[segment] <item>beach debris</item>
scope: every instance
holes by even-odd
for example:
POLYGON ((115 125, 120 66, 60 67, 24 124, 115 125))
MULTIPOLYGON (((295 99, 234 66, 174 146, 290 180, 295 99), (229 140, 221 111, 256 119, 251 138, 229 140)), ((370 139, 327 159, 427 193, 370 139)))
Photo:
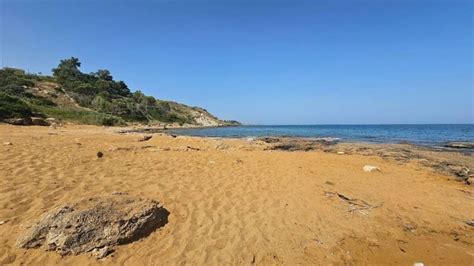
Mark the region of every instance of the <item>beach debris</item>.
POLYGON ((380 168, 375 166, 368 165, 364 165, 366 166, 362 166, 364 167, 362 168, 364 172, 367 172, 380 171, 380 168))
POLYGON ((424 266, 424 263, 420 262, 416 262, 412 265, 415 266, 424 266))
POLYGON ((250 142, 255 141, 255 138, 253 137, 249 137, 245 139, 247 140, 245 141, 250 142))
POLYGON ((409 223, 405 223, 404 225, 403 223, 404 230, 408 232, 415 233, 417 228, 417 226, 413 224, 409 223))
POLYGON ((326 181, 325 184, 330 185, 336 185, 334 183, 330 181, 326 181))
POLYGON ((196 148, 189 146, 186 147, 187 150, 191 150, 200 151, 200 149, 198 148, 196 148))
POLYGON ((465 221, 465 225, 466 224, 470 226, 474 227, 474 219, 469 220, 471 221, 465 221))
POLYGON ((358 199, 349 197, 344 195, 337 192, 324 191, 324 196, 329 197, 338 196, 338 198, 350 204, 350 208, 349 212, 354 213, 354 212, 358 212, 362 214, 367 215, 369 211, 370 211, 383 205, 383 202, 379 204, 375 205, 370 204, 363 200, 358 199))
POLYGON ((101 158, 105 155, 100 151, 98 151, 97 154, 96 154, 98 158, 101 158))
POLYGON ((215 164, 217 162, 210 160, 212 161, 207 162, 210 164, 215 164))
POLYGON ((338 151, 337 154, 339 155, 343 155, 346 153, 343 151, 338 151))
POLYGON ((12 142, 5 142, 2 144, 7 145, 13 145, 12 142))
POLYGON ((43 215, 38 221, 33 224, 18 238, 17 246, 21 248, 42 248, 48 251, 55 251, 62 255, 75 255, 91 251, 98 258, 102 258, 113 252, 114 246, 127 244, 147 236, 155 230, 167 224, 169 212, 156 201, 148 199, 136 198, 123 194, 110 195, 84 199, 74 203, 65 205, 43 215))
POLYGON ((221 142, 222 143, 217 144, 215 147, 216 150, 224 150, 229 148, 229 145, 226 144, 221 142))
POLYGON ((153 136, 147 135, 143 136, 143 137, 139 139, 139 142, 142 142, 150 140, 152 137, 153 136))
POLYGON ((0 225, 6 224, 8 221, 9 220, 1 220, 0 223, 0 225))
POLYGON ((401 246, 407 243, 407 241, 403 240, 398 240, 398 246, 399 250, 403 252, 404 253, 406 253, 406 249, 403 247, 401 246))

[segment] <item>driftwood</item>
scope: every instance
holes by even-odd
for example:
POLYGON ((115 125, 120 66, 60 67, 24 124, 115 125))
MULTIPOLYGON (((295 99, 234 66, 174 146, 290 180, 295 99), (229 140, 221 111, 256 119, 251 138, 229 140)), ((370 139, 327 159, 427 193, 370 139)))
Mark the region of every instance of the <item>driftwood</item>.
POLYGON ((358 212, 362 214, 367 215, 369 211, 370 211, 383 205, 383 203, 382 203, 375 205, 370 204, 363 200, 349 197, 340 193, 336 192, 324 191, 325 196, 327 197, 331 197, 336 196, 340 199, 349 204, 350 204, 351 208, 349 212, 353 213, 357 211, 358 212))

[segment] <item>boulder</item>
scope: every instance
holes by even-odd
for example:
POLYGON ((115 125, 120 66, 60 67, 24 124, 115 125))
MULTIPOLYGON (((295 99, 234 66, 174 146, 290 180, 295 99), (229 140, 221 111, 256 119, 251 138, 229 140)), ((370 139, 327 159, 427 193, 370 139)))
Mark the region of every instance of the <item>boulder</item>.
POLYGON ((56 251, 62 255, 75 255, 86 252, 93 252, 97 258, 101 258, 113 252, 113 246, 126 244, 147 236, 155 230, 165 225, 168 221, 169 212, 161 206, 157 201, 132 197, 122 193, 114 193, 110 195, 84 199, 75 203, 64 205, 44 215, 20 236, 16 245, 21 248, 42 248, 48 251, 56 251))

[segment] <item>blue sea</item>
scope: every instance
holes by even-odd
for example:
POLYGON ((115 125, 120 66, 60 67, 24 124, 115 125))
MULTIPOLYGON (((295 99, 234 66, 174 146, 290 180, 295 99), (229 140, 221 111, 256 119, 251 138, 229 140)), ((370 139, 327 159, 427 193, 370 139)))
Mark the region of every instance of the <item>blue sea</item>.
POLYGON ((397 143, 404 141, 415 144, 433 146, 437 146, 447 142, 456 141, 474 141, 474 124, 436 124, 432 125, 283 125, 273 126, 269 125, 251 126, 225 127, 188 129, 179 129, 171 130, 174 134, 183 135, 214 137, 248 137, 279 136, 314 138, 329 137, 338 138, 342 141, 351 142, 397 143))

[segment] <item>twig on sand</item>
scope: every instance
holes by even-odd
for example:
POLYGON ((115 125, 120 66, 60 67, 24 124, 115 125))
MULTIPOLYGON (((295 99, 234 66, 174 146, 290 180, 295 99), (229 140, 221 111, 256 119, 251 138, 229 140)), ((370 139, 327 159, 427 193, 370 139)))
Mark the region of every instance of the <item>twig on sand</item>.
POLYGON ((336 195, 342 200, 350 204, 351 208, 349 212, 353 213, 357 211, 361 213, 362 214, 367 215, 369 211, 370 211, 383 205, 383 202, 379 204, 375 205, 370 204, 363 200, 349 197, 344 195, 337 192, 324 191, 325 196, 328 197, 336 196, 336 195))

